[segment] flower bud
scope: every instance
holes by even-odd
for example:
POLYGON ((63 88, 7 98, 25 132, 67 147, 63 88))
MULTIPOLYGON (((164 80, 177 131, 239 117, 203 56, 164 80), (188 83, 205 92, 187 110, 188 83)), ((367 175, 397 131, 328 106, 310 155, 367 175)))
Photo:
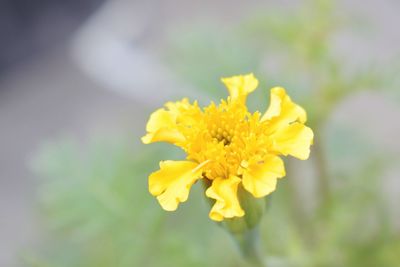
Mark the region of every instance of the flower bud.
POLYGON ((221 224, 226 229, 233 234, 240 234, 246 231, 250 230, 254 228, 259 224, 266 209, 266 198, 256 198, 248 192, 240 185, 238 188, 238 197, 242 208, 245 212, 245 215, 242 217, 237 217, 224 220, 221 224))

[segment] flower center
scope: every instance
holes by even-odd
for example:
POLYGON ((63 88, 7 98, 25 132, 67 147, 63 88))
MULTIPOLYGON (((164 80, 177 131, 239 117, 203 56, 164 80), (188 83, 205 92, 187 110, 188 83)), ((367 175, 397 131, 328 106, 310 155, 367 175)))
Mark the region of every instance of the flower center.
POLYGON ((223 126, 214 124, 211 129, 210 132, 210 134, 212 138, 215 143, 223 142, 224 146, 227 146, 231 144, 233 133, 234 135, 234 130, 228 125, 223 126))

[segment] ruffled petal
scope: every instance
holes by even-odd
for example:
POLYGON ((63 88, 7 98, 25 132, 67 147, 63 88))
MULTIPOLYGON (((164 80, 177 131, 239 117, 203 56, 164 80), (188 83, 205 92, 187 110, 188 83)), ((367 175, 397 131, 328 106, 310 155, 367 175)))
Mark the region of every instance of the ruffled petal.
POLYGON ((269 131, 272 132, 293 122, 298 121, 302 123, 306 122, 307 118, 305 110, 301 107, 293 102, 292 102, 291 98, 287 95, 285 89, 281 87, 275 87, 271 89, 270 98, 270 103, 269 107, 262 117, 260 121, 269 121, 269 131))
POLYGON ((302 160, 308 159, 310 152, 310 147, 313 141, 313 131, 308 127, 300 123, 295 122, 291 124, 286 127, 281 128, 272 135, 271 136, 272 143, 270 149, 281 154, 285 155, 290 155, 302 160))
POLYGON ((182 130, 189 129, 196 121, 200 121, 201 112, 196 103, 192 106, 186 98, 177 102, 169 102, 165 105, 167 109, 161 108, 152 113, 146 127, 147 134, 142 138, 142 142, 146 144, 161 141, 168 142, 177 145, 181 145, 185 140, 185 136, 182 130))
POLYGON ((202 177, 202 165, 188 161, 162 161, 160 164, 160 169, 149 176, 149 190, 152 195, 156 196, 162 208, 168 211, 172 211, 176 210, 180 202, 185 202, 188 197, 190 189, 194 182, 202 177))
POLYGON ((285 171, 283 161, 278 156, 274 155, 269 155, 261 162, 257 162, 250 164, 247 168, 243 170, 243 175, 242 181, 243 187, 255 197, 259 198, 267 195, 276 190, 277 178, 285 177, 285 171))
POLYGON ((257 87, 259 83, 252 73, 251 74, 235 76, 231 77, 223 78, 220 80, 224 83, 228 90, 230 94, 231 100, 234 101, 239 99, 245 101, 248 94, 254 91, 257 87))
POLYGON ((244 212, 240 205, 237 194, 238 186, 241 180, 241 179, 235 176, 230 176, 228 179, 224 178, 218 178, 213 180, 212 184, 206 191, 206 195, 211 198, 216 200, 208 216, 213 220, 217 221, 221 221, 225 218, 241 217, 244 216, 244 212))
POLYGON ((143 143, 148 144, 154 142, 163 141, 171 143, 176 144, 185 140, 185 138, 181 132, 176 128, 176 117, 175 115, 163 109, 159 109, 152 113, 146 127, 148 133, 141 139, 143 143))

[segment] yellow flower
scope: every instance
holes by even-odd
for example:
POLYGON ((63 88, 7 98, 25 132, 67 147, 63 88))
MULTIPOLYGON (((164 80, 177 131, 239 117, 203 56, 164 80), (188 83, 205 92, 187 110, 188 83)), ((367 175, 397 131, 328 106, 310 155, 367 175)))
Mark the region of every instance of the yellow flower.
POLYGON ((191 186, 199 179, 206 179, 210 185, 206 192, 206 196, 214 200, 214 204, 209 214, 210 218, 216 221, 221 221, 225 218, 241 217, 245 215, 237 195, 238 187, 242 187, 249 192, 256 198, 264 197, 274 191, 277 183, 277 179, 285 176, 284 164, 279 155, 289 155, 304 160, 309 157, 310 149, 313 139, 313 131, 303 124, 306 122, 306 113, 303 108, 293 102, 282 87, 271 88, 270 99, 270 105, 265 113, 256 112, 252 114, 246 109, 246 96, 255 90, 258 85, 258 81, 253 74, 249 74, 222 79, 230 94, 227 100, 222 100, 218 105, 212 102, 208 107, 200 108, 196 102, 190 103, 187 98, 177 102, 168 102, 165 107, 157 110, 151 115, 146 127, 147 133, 141 140, 146 144, 159 141, 168 142, 180 147, 187 153, 186 161, 160 161, 160 169, 149 176, 149 190, 152 195, 156 196, 161 206, 166 210, 171 211, 176 210, 179 204, 187 200, 191 186))

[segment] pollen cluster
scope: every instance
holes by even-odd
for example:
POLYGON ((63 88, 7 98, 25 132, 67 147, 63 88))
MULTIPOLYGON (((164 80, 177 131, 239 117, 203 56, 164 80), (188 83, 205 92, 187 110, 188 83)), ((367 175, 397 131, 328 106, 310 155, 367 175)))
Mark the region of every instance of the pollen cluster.
POLYGON ((249 114, 243 105, 238 105, 233 102, 227 102, 223 100, 218 106, 212 103, 204 109, 202 115, 199 119, 197 127, 191 128, 191 133, 186 136, 189 144, 195 143, 195 146, 189 145, 186 150, 189 158, 199 162, 209 161, 203 169, 203 175, 211 180, 218 178, 227 178, 232 174, 238 175, 237 172, 246 150, 246 142, 249 132, 249 114))
POLYGON ((218 143, 221 142, 225 145, 224 146, 230 145, 232 138, 232 137, 234 133, 234 129, 225 127, 224 126, 220 126, 216 124, 213 124, 210 130, 210 134, 214 143, 218 143))
POLYGON ((243 112, 238 112, 229 107, 229 106, 224 100, 217 108, 213 102, 209 107, 205 108, 205 113, 204 120, 211 138, 214 143, 218 143, 222 142, 225 147, 231 144, 233 138, 238 134, 241 124, 243 124, 244 116, 243 112))

